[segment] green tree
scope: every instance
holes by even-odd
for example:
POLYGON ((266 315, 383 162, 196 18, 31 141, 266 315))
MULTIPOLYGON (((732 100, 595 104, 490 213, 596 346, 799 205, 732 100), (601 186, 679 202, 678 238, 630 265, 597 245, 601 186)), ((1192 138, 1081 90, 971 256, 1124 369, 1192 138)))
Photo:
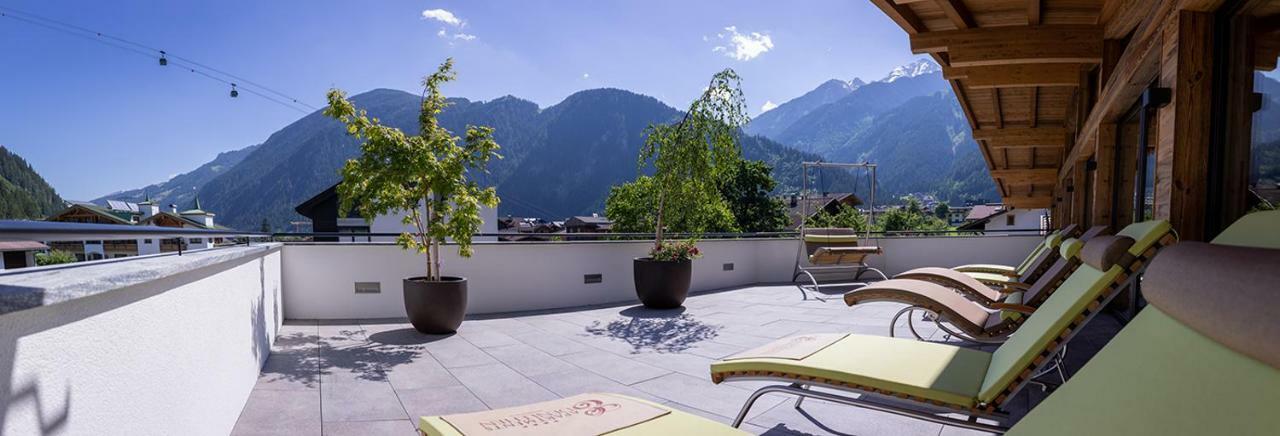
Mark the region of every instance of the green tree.
POLYGON ((882 231, 940 231, 949 229, 947 223, 930 213, 926 213, 917 200, 909 198, 906 205, 889 209, 878 218, 878 223, 882 231))
POLYGON ((41 266, 63 264, 76 262, 77 260, 73 254, 69 252, 60 250, 53 250, 43 253, 37 253, 35 256, 36 265, 41 266))
MULTIPOLYGON (((605 213, 614 223, 613 230, 617 232, 650 232, 656 227, 656 210, 658 194, 653 177, 641 176, 636 181, 620 185, 614 186, 606 200, 605 213)), ((714 197, 698 202, 687 208, 670 209, 666 215, 666 226, 669 231, 684 232, 697 227, 710 232, 730 232, 739 230, 735 225, 734 216, 726 204, 716 193, 714 197)))
POLYGON ((651 164, 654 168, 653 182, 656 198, 654 225, 655 236, 655 250, 661 248, 666 230, 699 233, 708 230, 708 220, 693 217, 681 224, 689 227, 679 228, 672 226, 670 214, 674 211, 689 210, 706 207, 703 202, 722 202, 717 187, 720 178, 741 159, 739 147, 739 129, 747 120, 745 102, 740 86, 740 78, 732 69, 726 69, 714 75, 699 98, 693 101, 681 120, 672 125, 651 125, 646 128, 646 138, 639 157, 641 168, 651 164))
POLYGON ((833 214, 825 210, 822 211, 809 218, 805 226, 817 228, 848 228, 861 232, 869 229, 867 219, 865 214, 854 207, 841 204, 837 213, 833 214))
POLYGON ((763 232, 780 231, 786 228, 788 220, 785 204, 779 199, 769 196, 777 184, 772 176, 772 167, 761 161, 739 160, 736 165, 727 172, 720 182, 719 192, 731 211, 738 230, 745 232, 763 232))
POLYGON ((260 232, 265 233, 269 233, 272 231, 271 226, 269 222, 266 218, 264 218, 261 223, 260 228, 260 232))
POLYGON ((943 220, 947 220, 950 210, 948 203, 943 203, 939 202, 935 207, 933 212, 935 217, 943 220))
POLYGON ((360 157, 347 161, 341 171, 342 181, 338 187, 340 200, 339 215, 344 216, 354 208, 367 220, 396 211, 408 212, 402 222, 415 228, 415 233, 402 233, 396 241, 403 249, 413 249, 427 255, 426 275, 429 280, 440 281, 440 244, 449 239, 457 243, 460 256, 468 257, 472 254, 471 238, 481 227, 480 210, 481 206, 496 207, 499 201, 494 188, 482 188, 467 176, 469 171, 482 172, 490 159, 502 157, 496 153, 500 146, 492 139, 493 128, 481 126, 468 126, 464 139, 457 137, 439 125, 437 117, 448 103, 440 90, 441 85, 455 78, 452 59, 447 59, 434 74, 425 77, 422 83, 425 89, 418 120, 420 133, 416 136, 410 136, 395 128, 382 125, 377 118, 370 118, 364 110, 357 110, 342 90, 330 89, 324 114, 345 123, 348 134, 363 140, 360 157))

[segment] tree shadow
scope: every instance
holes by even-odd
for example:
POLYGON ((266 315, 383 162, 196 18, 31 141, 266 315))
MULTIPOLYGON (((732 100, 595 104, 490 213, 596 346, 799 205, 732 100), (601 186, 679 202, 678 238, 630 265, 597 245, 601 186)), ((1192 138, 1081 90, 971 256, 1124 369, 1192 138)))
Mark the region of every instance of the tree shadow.
POLYGON ((662 310, 646 308, 641 305, 622 310, 619 314, 627 318, 612 321, 606 324, 596 321, 585 328, 588 333, 597 336, 602 336, 626 342, 633 347, 633 352, 639 352, 648 350, 660 352, 680 352, 688 349, 697 343, 717 337, 720 326, 703 323, 685 312, 683 307, 674 309, 662 310))

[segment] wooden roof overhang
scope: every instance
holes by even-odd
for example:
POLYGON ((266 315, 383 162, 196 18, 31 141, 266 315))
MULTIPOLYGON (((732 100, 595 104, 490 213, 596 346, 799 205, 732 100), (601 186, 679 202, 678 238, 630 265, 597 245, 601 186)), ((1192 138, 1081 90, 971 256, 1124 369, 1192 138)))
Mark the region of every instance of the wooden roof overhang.
POLYGON ((1060 171, 1074 140, 1072 128, 1082 83, 1088 79, 1087 72, 1103 61, 1106 21, 1141 19, 1142 14, 1118 10, 1131 3, 1096 0, 870 0, 909 34, 912 52, 931 55, 943 68, 943 77, 949 81, 963 109, 1004 202, 1012 207, 1029 208, 1052 207, 1060 171))

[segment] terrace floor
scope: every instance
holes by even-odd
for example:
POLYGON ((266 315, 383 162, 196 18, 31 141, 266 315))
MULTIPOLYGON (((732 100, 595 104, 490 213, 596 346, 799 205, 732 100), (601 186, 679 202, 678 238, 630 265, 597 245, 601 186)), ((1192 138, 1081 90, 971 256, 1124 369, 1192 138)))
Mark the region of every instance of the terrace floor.
MULTIPOLYGON (((287 321, 235 428, 235 435, 278 434, 318 434, 333 435, 414 434, 417 416, 456 413, 511 406, 589 392, 611 392, 641 397, 728 424, 752 391, 766 384, 762 382, 711 384, 707 368, 712 361, 794 333, 835 332, 887 335, 889 319, 903 306, 885 302, 849 308, 838 297, 846 288, 826 289, 803 300, 796 286, 753 286, 689 297, 684 309, 657 311, 634 305, 583 308, 564 311, 524 313, 468 319, 454 336, 433 336, 416 333, 404 320, 287 321)), ((742 428, 756 434, 957 435, 970 431, 893 415, 809 399, 799 411, 786 398, 770 394, 758 401, 742 428)), ((1066 367, 1072 374, 1116 332, 1120 324, 1105 314, 1095 319, 1072 343, 1066 367)), ((1026 389, 1013 401, 1015 418, 1045 396, 1039 389, 1026 389)), ((943 340, 944 334, 925 326, 920 331, 932 340, 943 340)))

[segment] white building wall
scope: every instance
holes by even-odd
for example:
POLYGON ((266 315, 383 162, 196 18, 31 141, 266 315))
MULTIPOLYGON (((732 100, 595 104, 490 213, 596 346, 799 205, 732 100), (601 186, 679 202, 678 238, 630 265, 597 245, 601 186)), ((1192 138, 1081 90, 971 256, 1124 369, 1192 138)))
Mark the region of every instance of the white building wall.
MULTIPOLYGON (((0 435, 229 435, 246 401, 282 321, 280 274, 281 252, 277 249, 177 274, 106 292, 62 303, 0 315, 0 435)), ((120 268, 138 260, 61 269, 68 281, 91 268, 120 268)))
MULTIPOLYGON (((379 215, 369 224, 369 233, 394 233, 417 232, 412 225, 403 224, 402 220, 408 214, 402 210, 391 214, 379 215)), ((481 207, 480 212, 482 223, 479 233, 497 233, 497 208, 481 207)), ((369 238, 346 237, 340 238, 340 242, 394 242, 396 237, 375 237, 369 238)), ((345 226, 344 221, 349 220, 363 225, 364 221, 358 219, 339 219, 339 227, 345 226)), ((496 241, 497 237, 475 237, 472 241, 496 241)), ((426 213, 424 207, 422 214, 426 213)))
POLYGON ((1014 209, 1004 214, 994 217, 985 226, 986 232, 997 232, 1015 230, 1042 230, 1042 224, 1044 217, 1048 215, 1048 209, 1014 209), (1008 222, 1008 216, 1014 217, 1014 224, 1009 226, 1008 222))
MULTIPOLYGON (((459 259, 454 246, 444 246, 442 267, 446 275, 465 276, 469 281, 469 314, 497 313, 635 301, 632 259, 646 255, 651 242, 605 242, 489 243, 476 244, 473 258, 459 259), (585 274, 602 274, 602 283, 584 284, 585 274)), ((388 244, 330 244, 289 244, 284 247, 283 277, 285 317, 291 319, 404 318, 402 279, 423 274, 426 257, 388 244), (355 293, 355 282, 379 282, 381 293, 355 293)), ((792 239, 755 240, 704 240, 698 244, 705 256, 694 261, 692 292, 697 292, 762 283, 787 283, 791 279, 799 241, 792 239), (734 263, 733 271, 724 271, 724 263, 734 263)), ((953 266, 970 263, 1018 264, 1042 238, 1036 236, 983 237, 891 238, 867 241, 881 246, 886 254, 871 258, 871 265, 882 269, 889 275, 920 266, 953 266)), ((836 276, 828 279, 849 282, 852 278, 836 276)))

